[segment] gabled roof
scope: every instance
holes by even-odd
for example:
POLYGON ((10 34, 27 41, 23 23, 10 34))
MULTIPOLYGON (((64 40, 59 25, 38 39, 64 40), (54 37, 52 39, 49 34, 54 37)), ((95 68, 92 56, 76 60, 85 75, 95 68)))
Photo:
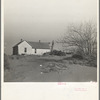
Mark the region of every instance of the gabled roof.
MULTIPOLYGON (((34 42, 26 41, 32 48, 41 49, 50 49, 49 43, 45 42, 34 42)), ((22 40, 21 42, 18 43, 13 47, 17 46, 23 42, 22 40)))
POLYGON ((30 46, 31 44, 32 48, 41 49, 50 49, 49 43, 37 42, 28 42, 30 46))
POLYGON ((12 47, 15 47, 22 43, 24 41, 21 41, 14 46, 12 47))

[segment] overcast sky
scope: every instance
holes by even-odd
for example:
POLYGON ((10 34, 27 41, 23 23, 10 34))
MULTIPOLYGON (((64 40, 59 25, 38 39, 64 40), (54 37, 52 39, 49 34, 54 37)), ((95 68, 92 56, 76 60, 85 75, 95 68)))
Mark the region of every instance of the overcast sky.
POLYGON ((67 26, 70 23, 75 23, 92 20, 96 22, 97 18, 97 0, 4 0, 4 26, 5 48, 6 46, 5 51, 8 54, 12 54, 12 48, 15 44, 19 42, 21 38, 25 40, 32 41, 36 41, 40 40, 45 42, 46 41, 52 42, 50 41, 55 40, 58 38, 63 34, 66 32, 67 26))

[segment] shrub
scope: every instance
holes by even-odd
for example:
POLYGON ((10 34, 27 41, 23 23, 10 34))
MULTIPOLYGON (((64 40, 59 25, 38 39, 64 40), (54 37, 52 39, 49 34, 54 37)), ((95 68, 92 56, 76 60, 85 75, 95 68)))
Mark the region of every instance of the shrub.
POLYGON ((97 67, 97 56, 95 55, 96 56, 92 55, 90 56, 88 56, 85 58, 87 62, 85 63, 90 66, 97 67))
POLYGON ((92 60, 90 61, 89 61, 86 63, 90 66, 97 67, 97 60, 92 60))
POLYGON ((50 52, 47 52, 43 54, 43 56, 47 56, 50 55, 50 52))
POLYGON ((50 55, 54 55, 61 56, 65 56, 67 54, 64 52, 56 50, 51 51, 53 52, 49 52, 42 54, 47 56, 50 55))
POLYGON ((53 50, 53 52, 50 52, 50 55, 54 55, 61 56, 65 56, 66 55, 65 52, 60 51, 56 50, 53 50))
POLYGON ((78 54, 74 54, 73 56, 72 54, 72 58, 78 59, 81 60, 83 59, 83 56, 78 54))
POLYGON ((74 53, 70 52, 66 52, 66 54, 70 54, 69 55, 74 53))
POLYGON ((63 60, 72 60, 72 57, 65 57, 67 58, 63 58, 63 60))
POLYGON ((22 53, 21 55, 26 55, 22 53))

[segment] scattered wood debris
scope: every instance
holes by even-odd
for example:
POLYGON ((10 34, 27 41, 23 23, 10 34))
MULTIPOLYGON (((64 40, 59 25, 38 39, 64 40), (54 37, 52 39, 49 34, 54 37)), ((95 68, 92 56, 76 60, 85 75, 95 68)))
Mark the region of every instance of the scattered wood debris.
POLYGON ((64 64, 62 63, 50 62, 48 63, 47 63, 43 66, 41 68, 41 73, 43 74, 44 73, 48 73, 52 71, 56 71, 59 72, 61 70, 66 70, 68 67, 64 64))

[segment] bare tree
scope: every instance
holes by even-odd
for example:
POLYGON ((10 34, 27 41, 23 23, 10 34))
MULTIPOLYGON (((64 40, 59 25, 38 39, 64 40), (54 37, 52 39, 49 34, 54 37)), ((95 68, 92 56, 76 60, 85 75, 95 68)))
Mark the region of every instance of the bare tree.
POLYGON ((67 46, 75 46, 81 51, 84 56, 87 55, 89 56, 95 53, 96 52, 97 42, 97 32, 96 25, 91 22, 84 22, 86 23, 82 23, 78 25, 72 24, 69 26, 68 25, 67 31, 64 37, 59 41, 63 43, 63 46, 67 44, 67 46))

